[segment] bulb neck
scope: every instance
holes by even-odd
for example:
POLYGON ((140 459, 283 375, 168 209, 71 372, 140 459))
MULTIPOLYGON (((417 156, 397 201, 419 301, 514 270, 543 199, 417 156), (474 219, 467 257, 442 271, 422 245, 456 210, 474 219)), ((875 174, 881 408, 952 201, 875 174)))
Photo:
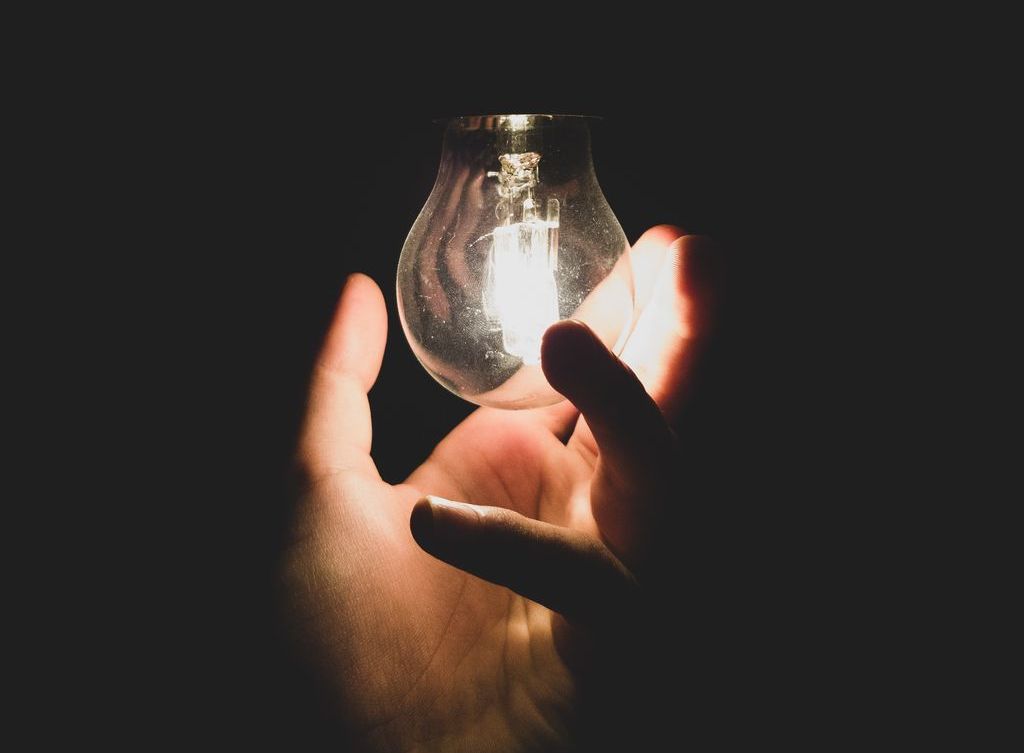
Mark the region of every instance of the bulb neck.
POLYGON ((590 177, 593 173, 589 118, 578 116, 544 115, 487 115, 455 118, 447 123, 443 145, 441 171, 481 171, 499 179, 500 183, 516 189, 553 180, 559 182, 590 177))

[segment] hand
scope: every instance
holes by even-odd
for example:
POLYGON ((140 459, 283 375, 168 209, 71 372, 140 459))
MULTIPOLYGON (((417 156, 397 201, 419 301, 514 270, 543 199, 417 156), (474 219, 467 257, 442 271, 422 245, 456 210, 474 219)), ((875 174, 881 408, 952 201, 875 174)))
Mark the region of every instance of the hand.
POLYGON ((370 456, 371 418, 367 394, 378 374, 384 350, 387 319, 383 296, 369 277, 349 277, 315 371, 297 457, 303 489, 283 575, 287 623, 309 661, 329 687, 332 705, 355 741, 367 750, 507 751, 564 749, 594 734, 601 722, 589 710, 590 698, 635 694, 610 667, 628 663, 629 630, 639 619, 645 586, 672 542, 662 525, 667 499, 678 496, 680 457, 676 426, 696 397, 690 389, 710 332, 713 291, 708 270, 716 263, 708 241, 663 225, 648 231, 631 251, 643 313, 620 361, 581 322, 565 321, 552 326, 545 335, 541 362, 549 382, 569 400, 548 408, 513 413, 481 407, 455 428, 404 483, 393 486, 382 481, 370 456))

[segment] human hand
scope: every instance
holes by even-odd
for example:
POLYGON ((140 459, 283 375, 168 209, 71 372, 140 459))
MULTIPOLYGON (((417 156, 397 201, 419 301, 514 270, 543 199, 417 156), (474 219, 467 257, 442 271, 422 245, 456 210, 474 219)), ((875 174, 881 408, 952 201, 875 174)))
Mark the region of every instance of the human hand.
POLYGON ((662 225, 647 232, 631 251, 643 313, 619 361, 581 322, 559 322, 545 336, 541 362, 549 382, 569 400, 548 408, 517 412, 480 408, 453 430, 406 482, 393 486, 382 481, 370 456, 371 420, 367 394, 381 366, 387 323, 383 297, 371 279, 355 274, 348 280, 316 367, 297 457, 302 489, 282 580, 288 626, 331 691, 331 701, 355 742, 367 750, 557 750, 571 747, 615 719, 598 719, 588 705, 592 697, 636 692, 619 686, 623 666, 657 561, 671 549, 673 536, 663 526, 666 504, 678 496, 680 458, 677 430, 696 396, 691 388, 712 327, 714 258, 707 240, 662 225))

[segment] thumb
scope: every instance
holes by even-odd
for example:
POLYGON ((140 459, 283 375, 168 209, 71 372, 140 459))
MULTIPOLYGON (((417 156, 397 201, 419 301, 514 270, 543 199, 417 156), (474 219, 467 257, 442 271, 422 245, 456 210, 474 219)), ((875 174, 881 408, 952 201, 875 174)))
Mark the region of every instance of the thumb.
POLYGON ((313 372, 306 415, 299 442, 298 459, 303 469, 315 475, 341 468, 373 468, 369 457, 372 434, 370 410, 367 394, 379 372, 386 342, 387 316, 383 295, 374 281, 365 275, 353 274, 346 280, 332 321, 313 372))
POLYGON ((526 517, 505 508, 478 506, 428 496, 417 503, 412 511, 411 528, 416 542, 430 554, 452 565, 498 585, 504 586, 563 615, 569 622, 596 627, 609 625, 634 612, 630 607, 638 596, 638 587, 631 573, 597 538, 580 531, 557 526, 526 517))

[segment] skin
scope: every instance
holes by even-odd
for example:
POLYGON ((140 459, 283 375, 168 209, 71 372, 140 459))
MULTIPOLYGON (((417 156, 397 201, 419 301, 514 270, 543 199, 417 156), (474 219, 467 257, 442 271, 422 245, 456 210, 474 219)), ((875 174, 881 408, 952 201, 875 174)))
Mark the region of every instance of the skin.
POLYGON ((679 466, 677 431, 696 392, 690 388, 710 331, 713 296, 709 270, 715 258, 708 241, 665 225, 649 230, 631 250, 643 314, 620 362, 579 322, 556 323, 546 334, 541 359, 548 381, 569 400, 549 408, 517 412, 480 408, 454 429, 404 483, 390 486, 381 479, 370 456, 371 420, 367 394, 380 369, 388 322, 380 289, 365 275, 349 277, 314 372, 307 416, 296 456, 300 482, 296 519, 281 578, 285 620, 299 650, 323 682, 326 702, 359 749, 378 751, 515 751, 572 749, 607 720, 587 706, 592 690, 615 694, 612 666, 622 652, 622 618, 643 609, 642 587, 659 553, 658 524, 679 466))

